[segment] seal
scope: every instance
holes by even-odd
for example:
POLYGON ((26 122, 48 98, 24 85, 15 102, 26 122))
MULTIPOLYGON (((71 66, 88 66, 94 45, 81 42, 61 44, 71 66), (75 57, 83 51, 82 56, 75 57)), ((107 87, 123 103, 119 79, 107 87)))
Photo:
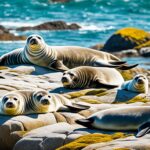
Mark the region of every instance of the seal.
POLYGON ((120 69, 125 70, 133 68, 137 66, 137 64, 133 65, 127 65, 126 62, 122 61, 117 57, 109 53, 100 51, 93 50, 93 49, 76 46, 51 46, 47 45, 42 37, 38 35, 32 35, 27 38, 25 47, 23 48, 17 49, 11 52, 4 55, 0 58, 0 65, 5 65, 26 64, 33 64, 55 70, 63 71, 79 66, 92 66, 105 67, 116 68, 116 67, 120 69))
POLYGON ((129 107, 114 108, 103 110, 96 113, 86 119, 82 119, 76 120, 76 123, 80 124, 87 127, 100 129, 109 130, 137 130, 140 125, 145 122, 150 120, 150 106, 127 106, 129 107))
POLYGON ((1 102, 0 100, 1 109, 0 114, 7 115, 17 115, 26 114, 31 111, 30 107, 29 107, 30 105, 29 104, 31 100, 32 91, 25 91, 17 90, 19 91, 15 91, 9 92, 3 96, 1 102))
POLYGON ((118 87, 122 85, 124 81, 124 80, 121 74, 117 70, 113 68, 101 67, 94 67, 86 66, 83 66, 75 68, 64 72, 61 80, 64 87, 69 88, 109 88, 107 89, 118 87))
POLYGON ((87 109, 90 107, 88 106, 81 105, 79 104, 75 104, 68 99, 58 94, 51 94, 44 90, 35 90, 37 91, 31 90, 17 90, 19 91, 15 91, 9 92, 3 96, 2 100, 0 102, 1 109, 0 110, 0 114, 5 115, 19 115, 26 114, 43 113, 54 112, 58 110, 63 110, 69 108, 76 110, 82 110, 87 109))
POLYGON ((89 106, 87 106, 75 103, 75 102, 68 99, 62 95, 54 93, 47 93, 49 92, 42 90, 40 90, 33 93, 33 95, 34 105, 35 103, 37 110, 36 108, 36 112, 44 113, 47 112, 55 112, 59 110, 59 111, 62 110, 67 110, 69 109, 77 111, 84 110, 89 108, 89 106))
POLYGON ((144 123, 138 128, 138 131, 136 135, 137 138, 141 137, 147 134, 150 134, 150 121, 148 121, 144 123))
POLYGON ((148 80, 146 76, 142 74, 139 74, 137 75, 131 80, 124 82, 121 87, 122 89, 127 90, 132 92, 143 93, 147 94, 148 92, 149 85, 148 84, 148 80))

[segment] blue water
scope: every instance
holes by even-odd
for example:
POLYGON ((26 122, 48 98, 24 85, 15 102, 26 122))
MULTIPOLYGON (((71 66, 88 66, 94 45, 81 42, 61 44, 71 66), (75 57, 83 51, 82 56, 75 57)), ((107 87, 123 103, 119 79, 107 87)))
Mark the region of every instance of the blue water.
MULTIPOLYGON (((82 26, 82 29, 75 31, 32 31, 20 32, 12 31, 16 34, 23 35, 29 35, 33 33, 37 33, 43 36, 46 42, 50 45, 77 45, 82 46, 89 47, 98 43, 104 43, 109 37, 112 33, 121 28, 126 27, 137 27, 145 30, 150 32, 150 0, 72 0, 68 3, 52 3, 48 0, 0 0, 0 23, 6 27, 17 28, 15 27, 26 26, 31 25, 31 26, 48 21, 61 20, 65 21, 69 23, 75 22, 82 26)), ((25 43, 21 41, 13 42, 9 42, 0 42, 0 55, 19 47, 23 47, 25 43)), ((149 61, 148 58, 142 58, 141 63, 149 61)), ((134 63, 138 60, 134 59, 129 62, 134 63)))

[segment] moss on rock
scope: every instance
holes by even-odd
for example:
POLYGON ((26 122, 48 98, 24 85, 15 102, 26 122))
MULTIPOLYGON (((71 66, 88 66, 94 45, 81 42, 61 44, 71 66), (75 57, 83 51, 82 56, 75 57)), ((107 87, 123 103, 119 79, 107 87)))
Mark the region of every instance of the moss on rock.
MULTIPOLYGON (((129 27, 128 28, 124 28, 117 31, 107 40, 103 48, 104 51, 115 52, 123 50, 132 49, 136 47, 138 47, 144 44, 149 41, 150 41, 150 33, 147 32, 143 30, 137 28, 129 27)), ((149 44, 148 42, 147 44, 149 44)))
POLYGON ((137 102, 141 102, 145 103, 150 102, 150 99, 149 99, 145 97, 137 96, 135 97, 130 100, 126 102, 128 104, 137 102))
POLYGON ((105 95, 107 90, 102 88, 100 89, 87 89, 74 92, 71 92, 64 95, 65 96, 68 98, 73 99, 71 98, 76 98, 87 95, 99 95, 100 94, 105 95))
POLYGON ((125 138, 125 137, 129 136, 129 135, 119 132, 111 135, 107 134, 91 134, 80 137, 74 141, 59 148, 56 150, 80 150, 85 147, 91 144, 103 142, 106 142, 121 138, 125 138))

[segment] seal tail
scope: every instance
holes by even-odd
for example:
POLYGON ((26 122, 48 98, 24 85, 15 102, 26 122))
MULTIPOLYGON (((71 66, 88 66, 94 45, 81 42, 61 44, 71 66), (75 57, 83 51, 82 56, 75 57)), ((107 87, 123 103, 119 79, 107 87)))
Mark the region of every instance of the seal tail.
POLYGON ((76 123, 84 126, 90 128, 92 128, 92 124, 94 121, 94 119, 90 118, 86 119, 79 119, 75 121, 76 123))
POLYGON ((120 65, 122 66, 118 67, 118 69, 123 70, 128 70, 136 67, 137 65, 138 67, 138 64, 130 65, 124 64, 126 65, 120 65))

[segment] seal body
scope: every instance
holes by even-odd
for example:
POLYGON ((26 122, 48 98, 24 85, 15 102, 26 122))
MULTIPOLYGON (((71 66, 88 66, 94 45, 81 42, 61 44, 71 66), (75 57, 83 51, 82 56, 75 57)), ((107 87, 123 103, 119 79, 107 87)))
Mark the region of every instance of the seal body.
POLYGON ((127 81, 122 84, 121 88, 132 92, 142 93, 146 93, 147 95, 149 86, 148 84, 148 80, 146 76, 141 74, 136 75, 132 80, 127 81))
POLYGON ((85 126, 92 127, 99 129, 112 130, 137 130, 140 125, 145 122, 149 120, 150 120, 150 106, 129 106, 127 107, 117 108, 113 108, 105 110, 100 111, 94 114, 88 118, 86 119, 82 119, 75 121, 78 123, 85 126))
POLYGON ((0 58, 0 65, 7 65, 22 64, 26 63, 27 64, 33 64, 52 69, 57 70, 63 71, 66 70, 73 68, 77 66, 98 66, 102 67, 119 68, 123 70, 130 69, 138 65, 133 65, 129 66, 125 64, 126 62, 120 60, 120 59, 113 55, 106 52, 98 51, 91 49, 82 47, 74 46, 51 46, 47 45, 41 36, 37 35, 32 35, 27 38, 27 39, 25 47, 23 48, 18 49, 4 55, 0 58))
POLYGON ((79 110, 82 110, 90 108, 87 106, 76 104, 75 104, 71 101, 63 96, 58 94, 51 94, 44 90, 38 90, 34 91, 30 90, 17 90, 19 91, 15 91, 9 92, 3 96, 2 100, 0 101, 0 105, 1 109, 0 110, 0 114, 5 115, 19 115, 26 114, 43 113, 54 112, 60 110, 65 110, 68 108, 79 110))
POLYGON ((69 88, 110 88, 119 87, 124 81, 123 77, 122 76, 117 70, 113 68, 99 67, 82 66, 80 67, 75 68, 64 72, 61 80, 64 87, 69 88))

